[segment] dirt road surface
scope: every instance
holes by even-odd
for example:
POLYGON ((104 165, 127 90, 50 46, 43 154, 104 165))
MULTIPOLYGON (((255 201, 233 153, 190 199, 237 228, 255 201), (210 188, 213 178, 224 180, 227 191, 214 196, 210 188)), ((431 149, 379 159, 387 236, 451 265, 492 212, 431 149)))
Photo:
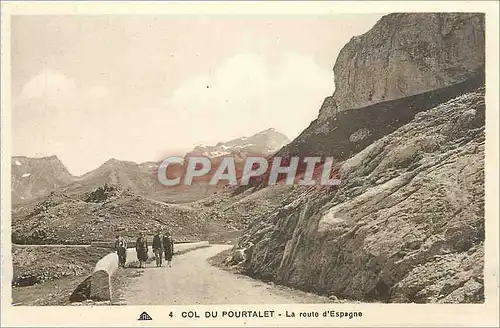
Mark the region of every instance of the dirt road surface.
POLYGON ((155 262, 149 263, 145 269, 133 268, 121 269, 119 274, 120 286, 117 291, 120 304, 137 305, 165 305, 220 304, 257 304, 261 303, 276 304, 299 303, 326 303, 331 302, 328 298, 306 293, 281 286, 270 285, 266 283, 219 269, 209 264, 207 259, 231 247, 230 245, 212 245, 209 247, 195 250, 182 255, 174 256, 171 269, 165 266, 157 268, 155 262))

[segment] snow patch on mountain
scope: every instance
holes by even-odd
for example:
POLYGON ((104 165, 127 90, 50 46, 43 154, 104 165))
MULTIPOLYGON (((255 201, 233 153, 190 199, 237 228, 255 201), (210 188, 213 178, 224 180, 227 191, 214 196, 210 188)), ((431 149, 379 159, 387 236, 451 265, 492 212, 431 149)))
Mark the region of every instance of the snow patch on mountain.
POLYGON ((257 133, 249 137, 242 137, 224 142, 220 142, 213 146, 198 145, 189 153, 194 156, 200 155, 212 158, 228 155, 237 154, 241 155, 254 154, 268 155, 277 151, 290 142, 290 140, 284 135, 272 128, 257 133))

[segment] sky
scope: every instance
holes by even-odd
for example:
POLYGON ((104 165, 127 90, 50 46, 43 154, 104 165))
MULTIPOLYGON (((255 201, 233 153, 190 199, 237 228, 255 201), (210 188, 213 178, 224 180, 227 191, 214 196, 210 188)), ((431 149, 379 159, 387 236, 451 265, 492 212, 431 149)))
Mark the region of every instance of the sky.
POLYGON ((228 16, 148 16, 13 16, 11 28, 12 146, 13 154, 34 157, 57 155, 73 175, 80 175, 96 168, 110 158, 140 162, 161 160, 166 156, 191 149, 198 144, 210 145, 235 138, 251 135, 271 127, 293 139, 316 118, 323 100, 334 92, 333 66, 339 51, 352 37, 366 32, 381 18, 382 14, 275 16, 268 15, 228 16))

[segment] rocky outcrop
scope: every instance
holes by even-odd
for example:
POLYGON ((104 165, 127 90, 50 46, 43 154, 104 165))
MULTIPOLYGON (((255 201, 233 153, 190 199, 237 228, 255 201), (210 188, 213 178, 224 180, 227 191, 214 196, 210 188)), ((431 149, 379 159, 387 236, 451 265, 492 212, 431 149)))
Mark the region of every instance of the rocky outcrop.
POLYGON ((86 202, 101 203, 105 201, 114 197, 117 197, 120 193, 122 191, 119 185, 105 184, 104 185, 89 193, 85 200, 86 202))
POLYGON ((459 96, 432 109, 417 114, 411 122, 373 143, 343 163, 340 172, 342 184, 339 190, 319 190, 315 187, 297 187, 284 203, 272 213, 254 220, 240 240, 237 248, 250 242, 254 244, 245 265, 246 273, 260 278, 324 294, 365 301, 402 302, 483 302, 484 182, 484 125, 485 121, 484 89, 480 88, 459 96))
POLYGON ((333 96, 327 98, 320 111, 319 120, 323 121, 340 111, 363 107, 377 103, 405 97, 448 86, 468 79, 472 73, 484 66, 485 54, 485 43, 484 14, 477 13, 396 13, 385 16, 368 32, 360 36, 354 37, 344 47, 339 54, 334 67, 335 89, 333 96))

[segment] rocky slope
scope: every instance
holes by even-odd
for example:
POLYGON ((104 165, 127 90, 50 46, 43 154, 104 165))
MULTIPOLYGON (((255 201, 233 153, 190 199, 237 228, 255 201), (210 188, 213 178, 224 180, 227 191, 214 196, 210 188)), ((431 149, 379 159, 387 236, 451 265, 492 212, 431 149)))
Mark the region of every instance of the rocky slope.
MULTIPOLYGON (((240 262, 241 269, 249 275, 314 292, 360 301, 464 303, 484 301, 483 267, 484 255, 484 135, 485 115, 484 92, 484 19, 481 14, 393 14, 385 16, 366 34, 351 41, 340 54, 335 67, 336 90, 334 96, 326 100, 319 117, 296 139, 278 152, 276 156, 332 156, 336 158, 342 183, 339 188, 299 186, 289 190, 278 206, 263 214, 255 213, 228 262, 240 262)), ((245 193, 269 189, 262 186, 245 191, 245 193)))
POLYGON ((326 99, 320 111, 319 120, 327 119, 339 111, 362 107, 381 102, 410 96, 465 81, 475 71, 484 66, 485 52, 485 43, 484 14, 476 13, 397 13, 384 16, 370 31, 362 35, 354 37, 344 47, 339 54, 334 67, 335 89, 334 95, 326 99))
POLYGON ((252 241, 251 255, 244 267, 249 274, 308 290, 352 299, 396 302, 483 302, 484 180, 484 89, 477 89, 427 111, 420 113, 408 124, 376 142, 343 163, 340 174, 343 184, 339 190, 330 193, 309 188, 298 188, 287 204, 255 221, 240 240, 240 246, 252 241))
POLYGON ((235 187, 227 186, 221 189, 217 192, 203 199, 189 204, 194 208, 199 210, 209 220, 219 220, 227 223, 227 227, 232 230, 239 231, 247 227, 253 220, 257 219, 261 216, 272 213, 275 209, 280 207, 288 196, 296 187, 289 185, 279 184, 258 190, 250 189, 239 193, 239 188, 235 187))
POLYGON ((43 196, 68 184, 75 181, 76 177, 72 176, 60 160, 55 156, 36 158, 31 158, 23 156, 13 156, 11 160, 11 170, 12 202, 14 204, 26 201, 38 197, 43 196))
POLYGON ((54 192, 44 198, 14 207, 12 213, 12 242, 18 244, 88 244, 95 241, 112 241, 117 233, 121 234, 131 240, 135 240, 141 231, 151 235, 156 229, 170 229, 177 241, 203 240, 214 234, 230 231, 224 223, 216 218, 207 219, 200 213, 191 207, 173 204, 168 204, 138 195, 118 185, 103 185, 89 192, 76 193, 54 192))

